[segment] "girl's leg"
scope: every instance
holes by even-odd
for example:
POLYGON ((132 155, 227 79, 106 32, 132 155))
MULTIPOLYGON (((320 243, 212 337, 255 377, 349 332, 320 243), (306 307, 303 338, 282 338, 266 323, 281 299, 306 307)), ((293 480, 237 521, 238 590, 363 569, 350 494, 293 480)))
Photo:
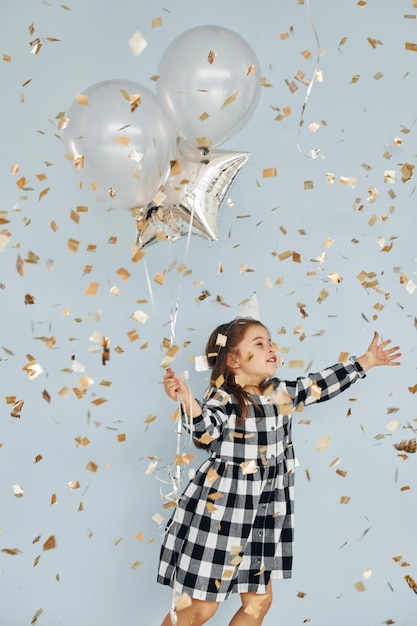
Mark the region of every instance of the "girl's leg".
MULTIPOLYGON (((195 599, 191 599, 191 605, 177 612, 177 626, 201 626, 207 622, 215 613, 218 607, 218 603, 211 601, 204 601, 195 599)), ((161 626, 172 626, 171 617, 169 613, 165 618, 161 626)))
POLYGON ((265 594, 258 594, 250 592, 241 594, 242 605, 233 618, 228 626, 261 626, 264 618, 271 606, 272 602, 272 585, 270 580, 265 594))

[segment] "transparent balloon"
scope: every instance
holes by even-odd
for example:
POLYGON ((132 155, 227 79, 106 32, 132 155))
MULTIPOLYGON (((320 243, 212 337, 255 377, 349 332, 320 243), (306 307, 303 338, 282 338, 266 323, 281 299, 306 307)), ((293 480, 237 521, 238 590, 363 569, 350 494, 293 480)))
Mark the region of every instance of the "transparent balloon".
POLYGON ((212 149, 218 146, 237 133, 248 121, 255 109, 259 99, 261 85, 260 66, 255 53, 247 41, 234 31, 220 26, 209 25, 196 27, 181 34, 169 44, 162 56, 158 69, 157 94, 173 118, 180 139, 179 148, 183 156, 190 160, 199 161, 201 149, 212 149))
POLYGON ((64 139, 66 150, 73 158, 74 165, 83 182, 88 185, 97 185, 102 192, 110 195, 117 206, 124 209, 131 209, 138 206, 146 206, 169 175, 170 169, 170 161, 175 152, 176 137, 174 124, 154 93, 137 83, 120 79, 100 82, 88 88, 72 105, 67 114, 69 121, 64 132, 64 139))

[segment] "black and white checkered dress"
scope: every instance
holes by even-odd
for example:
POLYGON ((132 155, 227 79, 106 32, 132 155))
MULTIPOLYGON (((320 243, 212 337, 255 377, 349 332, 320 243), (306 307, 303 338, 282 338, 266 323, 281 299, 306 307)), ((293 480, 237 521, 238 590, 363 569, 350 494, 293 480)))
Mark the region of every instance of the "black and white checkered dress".
MULTIPOLYGON (((339 363, 320 372, 293 381, 271 380, 274 389, 269 395, 253 396, 258 406, 248 405, 248 417, 240 425, 237 415, 238 408, 231 397, 222 389, 213 389, 207 393, 202 406, 202 415, 193 420, 193 436, 199 438, 206 433, 212 438, 210 449, 211 455, 200 467, 186 488, 167 527, 162 544, 157 581, 173 587, 178 594, 188 593, 192 597, 202 600, 223 601, 233 592, 250 592, 265 593, 270 578, 290 578, 292 569, 294 518, 294 455, 291 437, 291 420, 293 412, 304 405, 325 401, 340 393, 366 374, 353 356, 346 364, 339 363)), ((183 416, 184 427, 189 431, 189 420, 183 416)))

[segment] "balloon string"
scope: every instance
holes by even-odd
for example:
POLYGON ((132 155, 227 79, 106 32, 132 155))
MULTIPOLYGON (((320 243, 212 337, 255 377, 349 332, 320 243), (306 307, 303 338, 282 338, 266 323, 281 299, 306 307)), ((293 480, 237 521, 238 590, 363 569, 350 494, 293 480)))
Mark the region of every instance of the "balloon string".
MULTIPOLYGON (((171 304, 170 318, 171 338, 171 345, 175 344, 175 331, 179 309, 181 291, 182 287, 182 277, 180 278, 176 299, 174 305, 171 304)), ((194 215, 194 202, 191 211, 186 244, 183 261, 183 266, 185 269, 189 250, 192 231, 192 226, 194 215)))
POLYGON ((153 293, 152 286, 150 279, 149 273, 146 261, 146 258, 143 259, 144 263, 145 273, 148 289, 149 295, 154 313, 155 313, 155 305, 153 293))
MULTIPOLYGON (((181 463, 180 459, 182 431, 181 416, 181 412, 182 404, 181 397, 177 394, 178 406, 180 413, 178 421, 176 436, 176 480, 173 480, 174 486, 174 500, 177 508, 179 495, 181 488, 181 463)), ((176 299, 174 305, 171 304, 170 318, 171 340, 171 345, 175 344, 175 334, 178 315, 183 276, 180 278, 176 299)), ((176 580, 176 573, 174 573, 174 579, 170 617, 172 626, 175 626, 178 622, 178 618, 176 610, 176 598, 175 594, 176 580)), ((186 246, 184 254, 183 265, 185 269, 189 250, 191 238, 194 213, 194 205, 193 203, 189 224, 186 246)), ((190 441, 192 437, 192 413, 189 417, 190 423, 190 441)), ((191 397, 191 390, 190 393, 190 405, 192 408, 191 397)))
POLYGON ((312 79, 309 83, 302 108, 300 118, 298 130, 297 145, 298 151, 308 158, 315 159, 320 155, 321 158, 325 158, 320 152, 320 148, 313 149, 308 152, 303 152, 300 146, 300 137, 301 129, 304 123, 304 115, 308 100, 314 84, 318 70, 320 58, 320 50, 321 52, 319 37, 313 20, 311 15, 310 4, 310 0, 306 0, 309 19, 316 40, 317 48, 317 57, 312 79))

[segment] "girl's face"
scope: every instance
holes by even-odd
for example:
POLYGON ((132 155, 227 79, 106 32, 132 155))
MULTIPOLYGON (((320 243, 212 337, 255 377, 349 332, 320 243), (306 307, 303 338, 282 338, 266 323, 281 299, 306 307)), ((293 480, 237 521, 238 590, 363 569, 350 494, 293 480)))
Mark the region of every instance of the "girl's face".
POLYGON ((235 375, 237 382, 243 386, 259 386, 265 379, 274 375, 278 364, 278 358, 273 349, 269 335, 266 329, 262 325, 254 324, 248 327, 241 341, 238 345, 236 351, 228 354, 228 364, 235 375))

